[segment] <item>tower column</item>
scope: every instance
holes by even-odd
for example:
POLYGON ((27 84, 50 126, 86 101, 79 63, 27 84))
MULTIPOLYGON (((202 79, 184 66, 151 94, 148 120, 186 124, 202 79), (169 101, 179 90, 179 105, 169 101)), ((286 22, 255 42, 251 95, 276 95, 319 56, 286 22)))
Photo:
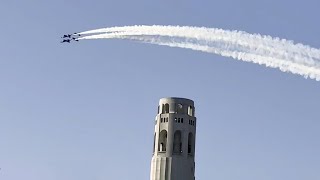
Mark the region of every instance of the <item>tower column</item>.
POLYGON ((169 97, 171 98, 164 98, 160 99, 158 111, 156 118, 154 138, 154 150, 151 165, 150 180, 195 180, 194 173, 195 175, 195 148, 196 126, 196 119, 194 109, 194 103, 192 100, 181 98, 169 97))

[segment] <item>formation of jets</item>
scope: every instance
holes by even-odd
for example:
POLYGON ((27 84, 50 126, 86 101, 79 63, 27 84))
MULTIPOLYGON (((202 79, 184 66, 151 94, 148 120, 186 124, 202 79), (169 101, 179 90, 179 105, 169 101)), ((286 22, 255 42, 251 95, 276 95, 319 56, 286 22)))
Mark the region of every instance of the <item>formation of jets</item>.
POLYGON ((76 37, 82 36, 78 33, 74 33, 72 34, 66 34, 61 37, 63 40, 62 39, 61 43, 70 43, 72 41, 79 41, 76 37))

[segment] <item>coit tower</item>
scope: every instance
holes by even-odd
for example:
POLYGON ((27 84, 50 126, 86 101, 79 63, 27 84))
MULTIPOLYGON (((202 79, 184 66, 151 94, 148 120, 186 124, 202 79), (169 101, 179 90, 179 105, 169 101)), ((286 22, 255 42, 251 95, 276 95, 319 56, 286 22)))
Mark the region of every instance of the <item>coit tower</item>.
POLYGON ((169 97, 171 98, 163 98, 159 100, 158 113, 156 117, 155 123, 154 138, 153 155, 151 163, 151 167, 150 180, 195 180, 195 148, 196 126, 196 122, 194 102, 192 100, 183 98, 169 97))

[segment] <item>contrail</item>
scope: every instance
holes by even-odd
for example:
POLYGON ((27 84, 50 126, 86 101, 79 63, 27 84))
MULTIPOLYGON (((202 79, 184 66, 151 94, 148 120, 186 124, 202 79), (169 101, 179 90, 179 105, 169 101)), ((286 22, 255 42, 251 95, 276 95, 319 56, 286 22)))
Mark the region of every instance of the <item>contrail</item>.
POLYGON ((231 57, 235 59, 267 66, 268 67, 277 68, 284 72, 289 72, 320 81, 320 49, 313 48, 309 46, 301 44, 296 44, 288 40, 255 34, 251 34, 241 31, 233 31, 214 28, 179 26, 161 26, 156 25, 152 26, 130 26, 105 28, 88 31, 80 33, 83 37, 79 38, 79 40, 88 39, 127 39, 147 43, 175 47, 184 48, 216 54, 227 57, 231 57))

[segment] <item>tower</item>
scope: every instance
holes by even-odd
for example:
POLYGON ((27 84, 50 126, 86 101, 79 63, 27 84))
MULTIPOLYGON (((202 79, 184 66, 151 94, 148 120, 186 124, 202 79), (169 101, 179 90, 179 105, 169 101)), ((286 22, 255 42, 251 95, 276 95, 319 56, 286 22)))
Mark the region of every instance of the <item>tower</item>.
POLYGON ((194 102, 192 100, 181 98, 169 97, 171 98, 163 98, 159 100, 158 113, 156 117, 155 124, 153 155, 151 165, 150 180, 195 180, 195 148, 196 126, 196 122, 194 102))

